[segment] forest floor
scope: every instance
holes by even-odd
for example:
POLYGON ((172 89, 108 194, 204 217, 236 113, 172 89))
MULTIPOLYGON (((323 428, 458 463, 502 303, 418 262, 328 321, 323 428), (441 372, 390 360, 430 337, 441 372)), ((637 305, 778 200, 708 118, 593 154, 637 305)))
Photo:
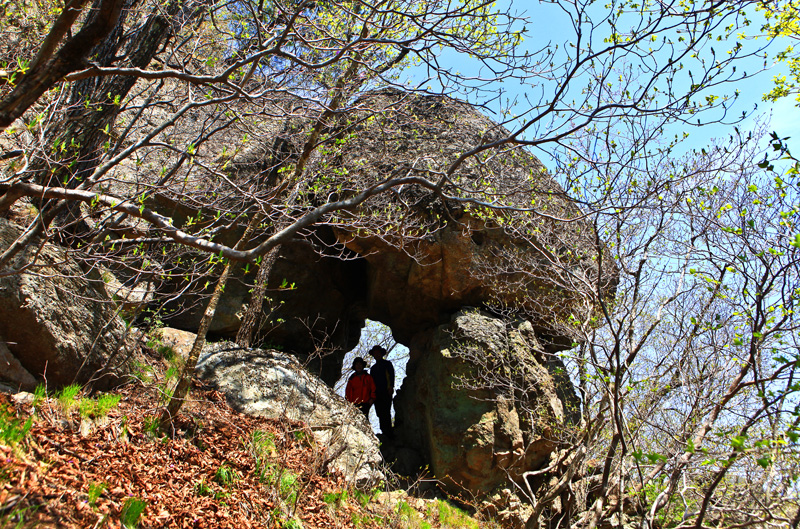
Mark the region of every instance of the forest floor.
POLYGON ((446 528, 471 528, 496 527, 473 518, 443 499, 422 499, 401 491, 359 491, 347 485, 342 475, 326 471, 324 449, 317 446, 305 424, 247 416, 230 409, 221 393, 196 385, 175 424, 174 435, 166 436, 158 431, 156 417, 162 403, 160 385, 132 382, 107 395, 82 396, 77 385, 48 396, 41 387, 35 394, 0 395, 0 529, 39 527, 87 528, 267 528, 300 529, 349 527, 446 528))

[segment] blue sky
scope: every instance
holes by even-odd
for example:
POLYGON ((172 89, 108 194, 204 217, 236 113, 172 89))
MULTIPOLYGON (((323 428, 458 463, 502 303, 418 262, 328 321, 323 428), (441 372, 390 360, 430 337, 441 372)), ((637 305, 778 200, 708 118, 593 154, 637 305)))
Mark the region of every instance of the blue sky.
MULTIPOLYGON (((759 72, 751 78, 714 89, 714 95, 732 94, 736 89, 741 94, 732 107, 729 116, 741 116, 744 111, 748 117, 736 125, 743 131, 754 128, 757 119, 770 119, 769 130, 775 130, 783 137, 800 138, 799 114, 793 98, 785 98, 776 103, 762 101, 763 94, 771 89, 773 76, 785 72, 783 65, 773 65, 771 58, 765 71, 763 58, 743 59, 737 66, 738 71, 759 72)), ((511 12, 527 18, 525 39, 520 48, 534 51, 548 44, 562 46, 575 37, 567 16, 551 3, 533 2, 514 0, 499 0, 500 9, 510 7, 511 12)), ((717 124, 690 127, 680 124, 667 129, 668 136, 685 132, 691 134, 685 148, 699 148, 708 144, 712 138, 724 138, 733 132, 733 125, 717 124)), ((463 54, 445 52, 440 57, 441 63, 464 74, 477 75, 481 72, 479 63, 463 54)), ((490 87, 494 89, 502 88, 505 97, 518 98, 521 102, 515 109, 520 113, 526 109, 524 97, 526 91, 533 93, 538 87, 508 81, 490 87)), ((763 22, 760 13, 751 10, 748 14, 754 22, 744 30, 755 36, 763 22)), ((764 38, 740 40, 746 48, 755 48, 766 43, 764 38)), ((554 165, 547 152, 536 151, 536 155, 552 170, 554 165)), ((778 50, 785 47, 787 43, 775 42, 768 49, 769 56, 773 57, 778 50)), ((713 43, 719 49, 734 42, 713 43)), ((488 106, 496 111, 499 106, 496 102, 488 106)), ((415 80, 420 81, 418 70, 414 76, 415 80)), ((689 83, 688 76, 682 82, 689 83)), ((474 102, 483 102, 478 98, 474 102)))

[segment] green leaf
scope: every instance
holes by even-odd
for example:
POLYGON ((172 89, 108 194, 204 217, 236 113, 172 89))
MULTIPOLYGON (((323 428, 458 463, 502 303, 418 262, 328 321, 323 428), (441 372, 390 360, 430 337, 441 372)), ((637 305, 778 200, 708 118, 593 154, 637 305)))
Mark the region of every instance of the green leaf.
POLYGON ((649 453, 644 456, 652 463, 663 462, 667 460, 667 457, 663 455, 655 453, 649 453))
POLYGON ((739 436, 735 436, 731 438, 731 444, 734 450, 738 452, 744 450, 747 437, 740 435, 739 436))

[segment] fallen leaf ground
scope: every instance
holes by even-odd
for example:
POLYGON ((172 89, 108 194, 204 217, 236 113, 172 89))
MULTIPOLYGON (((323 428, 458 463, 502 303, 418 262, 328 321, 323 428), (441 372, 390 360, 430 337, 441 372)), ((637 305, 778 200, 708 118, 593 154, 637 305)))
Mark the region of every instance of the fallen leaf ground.
POLYGON ((385 524, 385 518, 368 513, 354 497, 348 500, 344 478, 324 471, 324 451, 315 446, 303 424, 245 416, 231 409, 219 393, 196 386, 172 437, 154 435, 153 423, 159 404, 157 390, 134 384, 121 388, 122 401, 103 419, 92 425, 74 409, 66 412, 55 398, 24 404, 14 403, 8 395, 0 394, 0 404, 21 426, 31 414, 36 417, 24 440, 11 445, 0 442, 0 527, 120 528, 134 517, 130 505, 144 505, 144 510, 135 521, 139 527, 217 528, 284 527, 288 529, 326 527, 377 527, 385 524), (254 449, 253 436, 269 439, 267 451, 254 449))
POLYGON ((404 490, 363 492, 349 487, 342 475, 327 470, 325 449, 313 443, 314 436, 304 423, 245 416, 229 407, 222 394, 196 382, 169 436, 161 435, 155 427, 157 413, 161 411, 165 371, 171 364, 156 351, 145 348, 139 364, 147 375, 113 391, 120 401, 104 413, 88 411, 103 398, 98 397, 21 394, 13 397, 0 391, 0 529, 47 528, 121 528, 296 529, 335 528, 460 529, 498 528, 494 522, 479 522, 440 499, 409 496, 404 490))

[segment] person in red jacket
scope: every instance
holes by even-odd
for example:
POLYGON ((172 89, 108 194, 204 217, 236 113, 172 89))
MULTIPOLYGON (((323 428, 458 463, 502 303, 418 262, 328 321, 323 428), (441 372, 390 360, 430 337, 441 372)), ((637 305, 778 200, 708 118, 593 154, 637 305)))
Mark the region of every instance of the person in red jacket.
POLYGON ((360 357, 355 357, 352 367, 355 372, 349 379, 346 387, 345 396, 347 400, 355 405, 369 418, 369 410, 376 398, 376 387, 373 378, 369 373, 365 371, 366 363, 364 359, 360 357))

